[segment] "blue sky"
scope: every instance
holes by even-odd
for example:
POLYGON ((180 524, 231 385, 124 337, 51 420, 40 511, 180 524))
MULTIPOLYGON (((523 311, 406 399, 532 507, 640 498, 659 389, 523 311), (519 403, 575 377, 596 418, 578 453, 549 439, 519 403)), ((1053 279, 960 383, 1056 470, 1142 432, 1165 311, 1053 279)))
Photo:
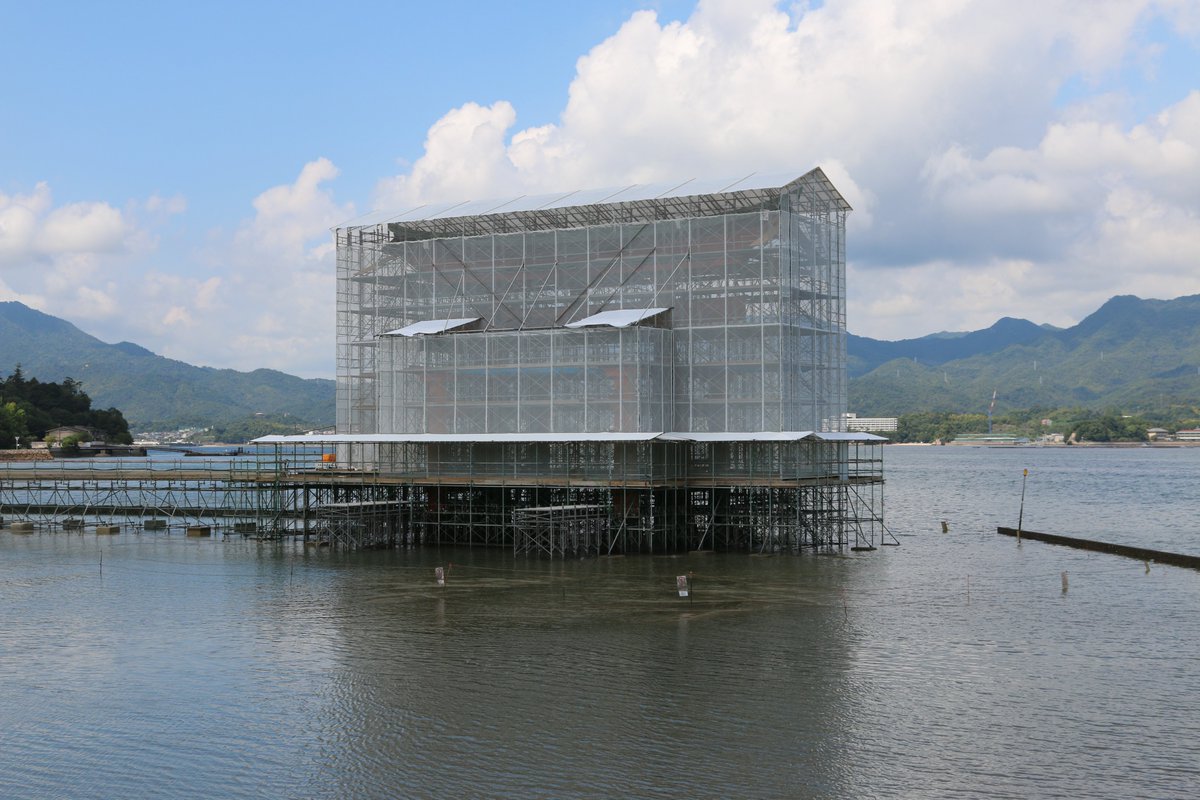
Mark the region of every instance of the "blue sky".
POLYGON ((16 299, 63 317, 107 341, 127 339, 192 363, 247 369, 266 366, 315 377, 333 374, 333 262, 327 227, 373 208, 682 177, 824 167, 854 205, 849 238, 850 330, 887 339, 984 326, 1005 315, 1070 325, 1114 293, 1168 297, 1200 291, 1200 2, 1171 0, 966 2, 855 0, 793 5, 757 0, 481 3, 38 3, 0 1, 0 299, 16 299))
POLYGON ((439 3, 352 2, 58 3, 0 2, 6 29, 0 64, 8 78, 3 88, 5 125, 0 130, 0 189, 12 194, 48 181, 59 202, 185 194, 195 224, 226 225, 264 188, 294 179, 299 167, 316 156, 327 156, 343 170, 339 194, 368 198, 377 178, 394 170, 399 160, 418 158, 427 129, 449 109, 467 102, 506 98, 520 108, 522 125, 555 121, 574 71, 574 61, 640 8, 661 8, 666 18, 689 11, 691 3, 597 3, 527 2, 517 5, 449 0, 439 3))

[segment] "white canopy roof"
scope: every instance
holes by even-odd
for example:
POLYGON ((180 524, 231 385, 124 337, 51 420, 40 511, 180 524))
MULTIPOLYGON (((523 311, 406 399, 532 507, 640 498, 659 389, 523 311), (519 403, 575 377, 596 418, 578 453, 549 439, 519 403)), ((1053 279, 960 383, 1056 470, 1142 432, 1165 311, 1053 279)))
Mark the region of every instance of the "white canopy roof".
POLYGON ((661 432, 617 432, 591 433, 561 432, 557 433, 487 433, 453 434, 434 433, 354 434, 274 435, 261 437, 252 441, 259 444, 279 444, 402 443, 521 443, 583 441, 589 442, 648 441, 661 436, 661 432))
POLYGON ((436 334, 456 329, 480 321, 480 317, 445 319, 420 321, 398 329, 385 332, 381 336, 391 336, 395 335, 409 337, 436 334))
POLYGON ((731 431, 730 432, 673 432, 665 433, 658 438, 665 441, 722 442, 789 442, 807 439, 821 441, 858 441, 863 442, 882 441, 886 438, 872 434, 857 432, 774 431, 743 432, 731 431))
POLYGON ((834 442, 882 442, 885 438, 873 434, 859 432, 762 431, 758 432, 609 432, 587 433, 568 432, 546 433, 486 433, 454 434, 434 433, 269 435, 252 440, 257 444, 434 443, 523 443, 576 441, 587 442, 635 442, 654 441, 719 442, 793 442, 807 439, 834 442))
POLYGON ((646 309, 623 309, 603 311, 574 322, 567 323, 565 327, 572 328, 595 327, 605 327, 622 328, 637 324, 649 318, 668 311, 670 308, 650 308, 646 309))

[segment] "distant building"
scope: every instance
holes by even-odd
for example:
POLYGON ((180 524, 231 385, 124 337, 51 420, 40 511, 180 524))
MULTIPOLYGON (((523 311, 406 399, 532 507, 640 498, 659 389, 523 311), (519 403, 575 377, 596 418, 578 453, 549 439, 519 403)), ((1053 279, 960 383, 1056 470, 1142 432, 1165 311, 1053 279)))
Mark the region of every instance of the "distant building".
POLYGON ((959 445, 1005 445, 1028 444, 1029 439, 1008 434, 959 434, 948 444, 959 445))
POLYGON ((863 432, 896 431, 898 427, 898 417, 859 417, 853 412, 846 412, 844 416, 846 430, 851 431, 863 432))
POLYGON ((1147 438, 1151 441, 1168 441, 1172 439, 1170 432, 1164 428, 1147 428, 1147 438))
POLYGON ((98 440, 104 438, 98 432, 90 428, 83 426, 62 426, 49 430, 44 438, 45 443, 58 444, 68 438, 77 436, 86 441, 98 440))
POLYGON ((1176 432, 1175 437, 1177 441, 1186 442, 1200 442, 1200 429, 1181 429, 1176 432))

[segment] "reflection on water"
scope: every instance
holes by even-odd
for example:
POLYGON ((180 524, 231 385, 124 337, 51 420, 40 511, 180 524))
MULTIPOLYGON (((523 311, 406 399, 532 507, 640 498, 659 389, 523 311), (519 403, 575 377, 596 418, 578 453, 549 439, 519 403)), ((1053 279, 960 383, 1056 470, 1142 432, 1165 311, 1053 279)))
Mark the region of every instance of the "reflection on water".
MULTIPOLYGON (((1087 453, 890 448, 888 518, 904 545, 874 553, 770 558, 714 555, 548 562, 477 550, 345 554, 286 545, 128 533, 109 538, 64 533, 0 534, 0 671, 0 796, 309 797, 483 796, 812 797, 897 796, 1190 796, 1200 787, 1193 743, 1197 737, 1195 664, 1200 653, 1200 574, 1027 542, 1019 545, 992 532, 1012 520, 1024 461, 1034 459, 1025 510, 1028 527, 1129 542, 1128 507, 1183 485, 1177 469, 1196 474, 1197 456, 1127 451, 1087 453), (692 598, 675 595, 678 574, 691 574, 692 598), (434 585, 433 567, 448 567, 447 585, 434 585), (1069 593, 1060 591, 1062 570, 1072 574, 1069 593)), ((1146 508, 1151 546, 1177 550, 1193 541, 1195 530, 1146 508)))

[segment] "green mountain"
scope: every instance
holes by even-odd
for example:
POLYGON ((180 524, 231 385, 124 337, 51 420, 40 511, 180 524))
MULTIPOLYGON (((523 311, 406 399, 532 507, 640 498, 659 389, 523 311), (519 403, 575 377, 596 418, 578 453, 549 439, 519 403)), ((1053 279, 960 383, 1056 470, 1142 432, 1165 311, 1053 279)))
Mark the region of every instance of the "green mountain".
MULTIPOLYGON (((850 408, 863 416, 889 416, 920 411, 984 412, 997 391, 997 410, 1048 407, 1117 408, 1129 413, 1200 403, 1200 294, 1166 301, 1117 296, 1072 328, 1058 329, 1008 317, 985 330, 955 334, 942 333, 904 341, 884 341, 849 335, 848 344, 850 408)), ((20 363, 26 376, 44 381, 77 380, 98 409, 117 407, 136 430, 234 424, 259 414, 314 426, 332 425, 334 414, 334 381, 305 379, 266 369, 244 372, 195 366, 159 356, 134 343, 107 344, 83 332, 70 323, 14 302, 0 302, 0 378, 20 363)))
POLYGON ((26 377, 56 382, 73 377, 90 397, 94 408, 120 408, 134 430, 163 430, 234 422, 259 414, 288 417, 315 427, 332 424, 334 417, 334 381, 319 379, 303 379, 273 370, 261 369, 249 372, 195 366, 160 356, 134 343, 106 344, 66 321, 32 309, 18 302, 0 302, 0 376, 10 373, 19 363, 26 377))
POLYGON ((1026 320, 1004 317, 987 329, 964 333, 940 333, 914 339, 894 341, 883 341, 848 334, 848 370, 850 378, 855 378, 895 359, 907 359, 928 364, 939 364, 983 354, 997 352, 1013 344, 1025 344, 1040 338, 1049 329, 1026 320))
POLYGON ((847 348, 852 367, 849 388, 850 408, 863 416, 890 416, 920 411, 985 412, 995 390, 998 410, 1041 407, 1116 408, 1128 413, 1161 409, 1171 405, 1194 405, 1200 402, 1200 295, 1167 300, 1145 300, 1132 296, 1116 296, 1073 328, 1059 329, 1038 326, 1023 320, 1002 320, 987 330, 958 335, 937 335, 899 342, 883 342, 851 336, 847 348))

